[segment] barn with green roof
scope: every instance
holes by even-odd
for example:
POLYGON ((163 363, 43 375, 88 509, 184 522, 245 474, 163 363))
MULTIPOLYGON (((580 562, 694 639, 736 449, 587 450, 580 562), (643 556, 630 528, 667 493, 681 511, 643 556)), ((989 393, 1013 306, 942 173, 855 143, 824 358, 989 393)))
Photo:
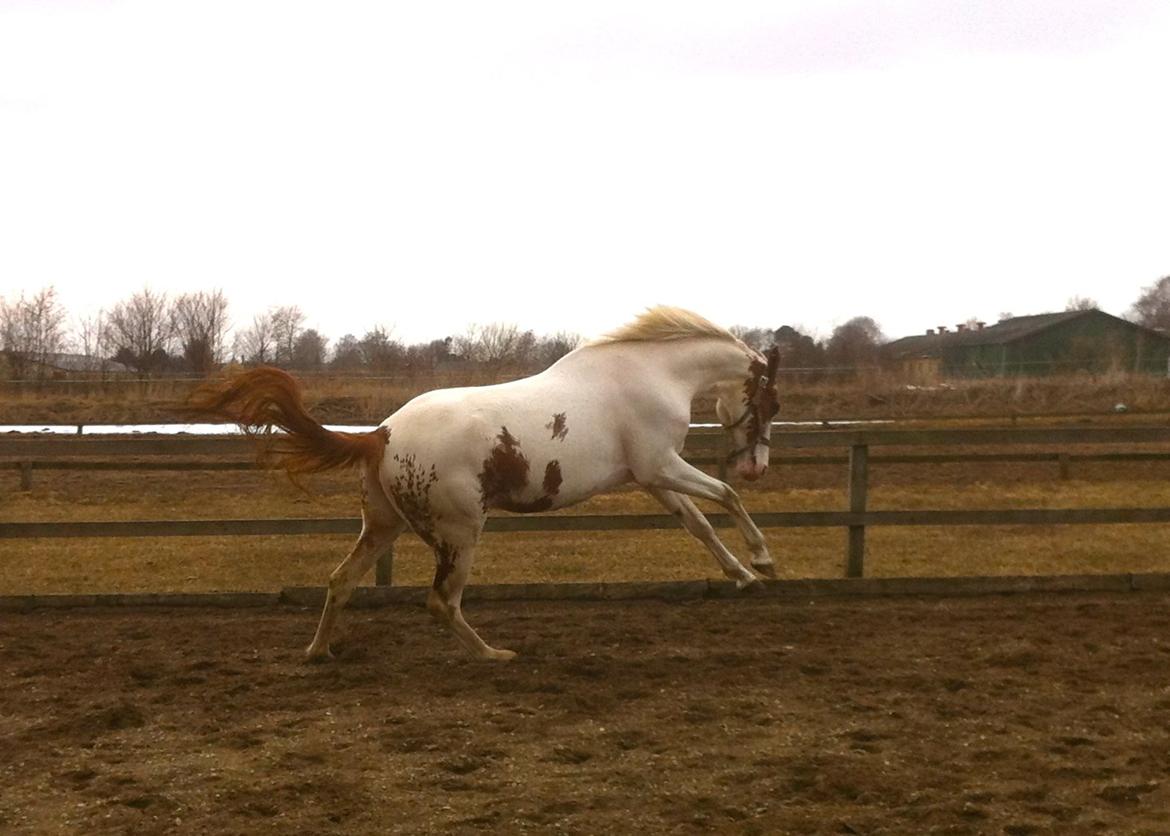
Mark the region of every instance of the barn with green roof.
POLYGON ((1098 310, 1080 310, 1007 318, 993 325, 973 323, 933 328, 921 335, 902 338, 883 346, 887 361, 910 378, 921 381, 957 377, 1041 376, 1057 374, 1122 372, 1167 375, 1170 362, 1170 336, 1098 310))

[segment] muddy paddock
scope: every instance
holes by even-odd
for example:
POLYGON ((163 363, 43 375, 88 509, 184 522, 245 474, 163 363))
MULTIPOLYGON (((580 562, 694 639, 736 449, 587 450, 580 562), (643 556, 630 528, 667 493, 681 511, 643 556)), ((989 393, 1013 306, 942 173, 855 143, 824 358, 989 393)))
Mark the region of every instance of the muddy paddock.
POLYGON ((467 614, 489 641, 523 654, 510 665, 472 661, 415 606, 346 612, 336 662, 312 667, 300 661, 317 613, 299 609, 85 609, 0 614, 0 831, 43 833, 601 832, 910 833, 1167 832, 1170 823, 1170 595, 1146 593, 986 597, 646 602, 478 603, 467 614))

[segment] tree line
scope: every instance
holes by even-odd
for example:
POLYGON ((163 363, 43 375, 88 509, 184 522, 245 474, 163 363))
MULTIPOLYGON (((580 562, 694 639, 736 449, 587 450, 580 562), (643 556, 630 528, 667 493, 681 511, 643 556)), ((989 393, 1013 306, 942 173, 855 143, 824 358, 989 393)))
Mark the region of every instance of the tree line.
MULTIPOLYGON (((508 323, 473 325, 460 334, 410 345, 394 337, 392 329, 376 324, 359 336, 348 332, 335 342, 307 325, 307 317, 297 305, 275 306, 233 330, 229 315, 229 300, 221 289, 169 296, 146 288, 97 313, 70 319, 53 286, 14 299, 0 297, 0 349, 10 378, 25 379, 47 376, 60 355, 71 352, 93 363, 80 371, 108 371, 115 363, 144 377, 176 372, 206 374, 227 363, 266 364, 302 371, 334 370, 342 372, 392 373, 434 368, 455 362, 494 371, 543 369, 581 343, 580 335, 564 332, 544 336, 508 323)), ((778 346, 782 368, 801 370, 813 378, 835 371, 878 366, 887 339, 876 320, 860 315, 838 326, 823 340, 790 324, 778 327, 736 326, 731 331, 757 350, 778 346)), ((1170 333, 1170 275, 1145 288, 1126 316, 1143 325, 1170 333)), ((1068 311, 1097 308, 1096 301, 1075 295, 1065 304, 1068 311)))
MULTIPOLYGON (((582 343, 578 334, 563 332, 543 336, 509 323, 472 324, 459 334, 411 345, 395 338, 391 329, 377 324, 359 336, 349 333, 334 341, 308 325, 305 313, 296 305, 275 306, 233 329, 229 315, 230 303, 223 290, 199 291, 171 296, 146 288, 97 313, 70 319, 53 287, 9 300, 0 298, 0 344, 11 379, 41 378, 59 366, 58 356, 70 352, 95 362, 86 372, 125 368, 145 377, 174 373, 206 374, 228 363, 273 365, 294 370, 387 373, 436 368, 443 364, 461 363, 490 371, 533 370, 546 367, 582 343)), ((835 329, 826 341, 787 325, 779 328, 737 327, 731 330, 755 348, 779 345, 784 367, 822 370, 831 366, 865 366, 876 362, 878 349, 885 339, 879 326, 869 317, 858 317, 835 329)))
POLYGON ((145 377, 173 373, 206 374, 228 363, 274 365, 300 371, 328 370, 382 373, 434 368, 442 363, 463 362, 492 371, 545 367, 577 346, 582 338, 568 332, 542 336, 513 324, 470 325, 462 334, 410 345, 394 337, 392 329, 377 324, 359 336, 346 333, 331 346, 329 338, 307 325, 307 315, 296 305, 275 306, 233 330, 229 315, 229 300, 222 290, 187 292, 173 297, 146 288, 97 313, 71 319, 53 287, 12 299, 0 298, 0 348, 10 379, 29 379, 47 376, 62 365, 62 356, 70 354, 91 362, 77 371, 106 371, 125 368, 145 377))

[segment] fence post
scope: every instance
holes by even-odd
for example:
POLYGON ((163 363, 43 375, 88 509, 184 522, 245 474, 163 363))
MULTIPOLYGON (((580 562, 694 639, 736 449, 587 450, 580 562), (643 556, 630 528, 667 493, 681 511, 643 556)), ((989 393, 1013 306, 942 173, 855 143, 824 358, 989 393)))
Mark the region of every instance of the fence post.
POLYGON ((20 475, 20 483, 22 491, 30 491, 32 488, 32 461, 23 461, 19 463, 20 475))
POLYGON ((390 586, 392 583, 393 565, 394 556, 393 547, 391 544, 377 559, 375 570, 375 584, 378 586, 390 586))
POLYGON ((719 459, 717 470, 718 477, 720 481, 726 482, 728 477, 728 467, 727 454, 730 453, 728 435, 721 433, 716 448, 716 454, 719 459))
MULTIPOLYGON (((850 450, 849 497, 850 513, 865 513, 867 504, 868 458, 868 444, 854 444, 850 450)), ((865 544, 865 525, 850 525, 848 531, 848 541, 845 572, 846 577, 859 578, 863 576, 865 544)))

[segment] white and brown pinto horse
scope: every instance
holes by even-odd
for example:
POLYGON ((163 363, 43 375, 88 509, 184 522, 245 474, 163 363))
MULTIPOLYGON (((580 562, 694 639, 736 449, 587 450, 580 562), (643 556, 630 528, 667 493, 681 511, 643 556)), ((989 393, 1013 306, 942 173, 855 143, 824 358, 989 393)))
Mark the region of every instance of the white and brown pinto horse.
POLYGON ((632 480, 658 499, 714 556, 724 573, 742 588, 758 579, 722 544, 691 498, 717 502, 732 515, 751 552, 751 566, 764 575, 775 576, 766 542, 730 486, 685 462, 680 454, 688 431, 692 401, 701 393, 714 392, 718 417, 733 436, 735 468, 744 479, 756 479, 768 469, 770 422, 778 410, 775 349, 766 357, 700 316, 676 308, 660 307, 648 310, 634 322, 567 355, 538 375, 497 385, 431 391, 412 400, 368 434, 328 431, 305 412, 296 380, 278 369, 258 368, 199 391, 190 402, 195 409, 230 419, 251 432, 263 431, 274 456, 292 475, 350 465, 362 469, 362 531, 353 549, 331 575, 323 615, 307 654, 311 660, 329 656, 329 642, 339 610, 382 552, 409 527, 435 552, 436 572, 426 605, 472 653, 485 659, 510 659, 513 652, 489 647, 464 620, 460 603, 487 514, 494 509, 525 513, 563 508, 632 480))

